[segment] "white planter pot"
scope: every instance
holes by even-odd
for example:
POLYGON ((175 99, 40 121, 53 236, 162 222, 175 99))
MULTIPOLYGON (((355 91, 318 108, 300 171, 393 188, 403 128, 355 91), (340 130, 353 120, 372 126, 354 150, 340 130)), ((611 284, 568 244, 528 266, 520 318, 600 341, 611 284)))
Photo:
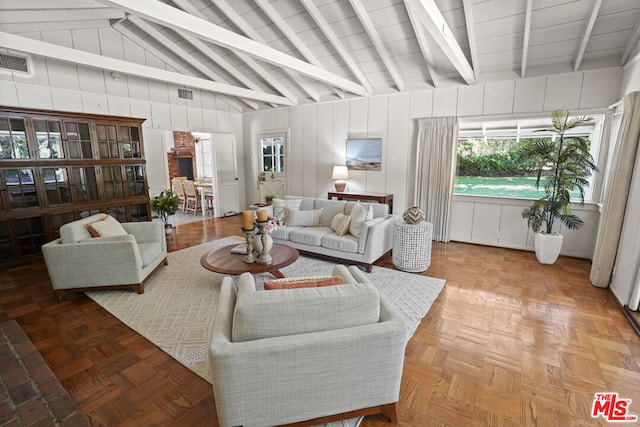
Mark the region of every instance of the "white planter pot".
POLYGON ((563 241, 563 236, 559 234, 544 234, 539 232, 535 234, 535 253, 539 262, 543 264, 554 264, 560 253, 563 241))

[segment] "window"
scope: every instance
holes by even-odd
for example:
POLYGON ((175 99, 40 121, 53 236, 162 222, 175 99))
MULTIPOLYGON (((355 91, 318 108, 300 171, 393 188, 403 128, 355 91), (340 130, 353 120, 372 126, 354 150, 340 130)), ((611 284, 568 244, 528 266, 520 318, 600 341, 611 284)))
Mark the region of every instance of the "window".
POLYGON ((272 135, 263 135, 259 136, 261 151, 261 167, 260 172, 282 173, 285 172, 285 159, 284 154, 285 134, 274 134, 272 135))
MULTIPOLYGON (((513 120, 473 123, 461 123, 458 142, 457 171, 454 194, 463 195, 477 195, 495 197, 515 197, 536 199, 544 196, 544 188, 535 189, 536 176, 532 171, 534 166, 520 159, 517 153, 519 147, 534 138, 556 138, 552 133, 538 130, 550 128, 550 118, 513 120)), ((587 126, 574 129, 571 134, 585 136, 590 140, 590 151, 596 160, 604 116, 595 116, 593 121, 587 126)), ((585 188, 585 200, 591 200, 591 185, 585 188)), ((577 190, 571 197, 578 197, 577 190)), ((590 184, 594 177, 593 174, 590 178, 590 184)))

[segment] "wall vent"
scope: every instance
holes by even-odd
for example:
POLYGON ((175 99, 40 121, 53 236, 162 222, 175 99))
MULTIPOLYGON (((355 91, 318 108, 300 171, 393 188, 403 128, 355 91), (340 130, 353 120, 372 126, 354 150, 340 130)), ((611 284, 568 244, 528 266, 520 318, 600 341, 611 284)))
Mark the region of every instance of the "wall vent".
POLYGON ((0 72, 7 74, 12 74, 24 77, 31 77, 33 74, 33 64, 30 57, 25 55, 19 55, 4 51, 5 52, 0 51, 0 72))
POLYGON ((178 98, 180 99, 184 99, 193 100, 193 93, 191 90, 183 89, 178 89, 178 98))

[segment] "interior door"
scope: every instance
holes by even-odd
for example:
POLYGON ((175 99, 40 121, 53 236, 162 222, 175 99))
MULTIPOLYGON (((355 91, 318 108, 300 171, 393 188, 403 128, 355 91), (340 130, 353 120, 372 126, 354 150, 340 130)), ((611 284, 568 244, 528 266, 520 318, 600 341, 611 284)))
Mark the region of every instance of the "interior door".
POLYGON ((219 217, 234 215, 240 211, 237 167, 236 154, 236 144, 235 137, 231 134, 213 134, 213 148, 212 152, 215 169, 214 181, 216 192, 214 196, 215 215, 219 217))

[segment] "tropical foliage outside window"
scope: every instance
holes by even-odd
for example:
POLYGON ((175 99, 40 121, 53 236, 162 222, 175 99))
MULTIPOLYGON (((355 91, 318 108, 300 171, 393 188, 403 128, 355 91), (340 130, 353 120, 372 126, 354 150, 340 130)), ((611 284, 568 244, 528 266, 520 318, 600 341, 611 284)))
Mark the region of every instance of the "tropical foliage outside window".
MULTIPOLYGON (((476 195, 494 197, 513 197, 537 199, 544 196, 544 188, 536 189, 536 173, 535 166, 531 160, 525 159, 518 153, 522 146, 527 144, 534 140, 549 140, 555 136, 548 133, 540 132, 530 129, 516 137, 516 129, 511 133, 502 131, 502 135, 493 137, 478 135, 479 131, 461 132, 461 136, 458 140, 457 165, 457 172, 454 190, 454 194, 463 195, 476 195)), ((575 134, 588 138, 590 145, 593 131, 580 132, 575 134)), ((578 194, 571 193, 571 198, 577 198, 578 194)))

